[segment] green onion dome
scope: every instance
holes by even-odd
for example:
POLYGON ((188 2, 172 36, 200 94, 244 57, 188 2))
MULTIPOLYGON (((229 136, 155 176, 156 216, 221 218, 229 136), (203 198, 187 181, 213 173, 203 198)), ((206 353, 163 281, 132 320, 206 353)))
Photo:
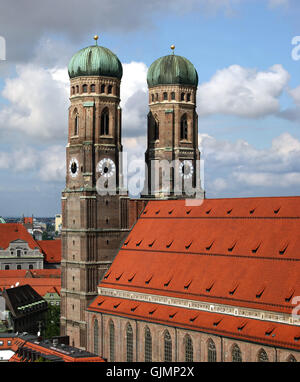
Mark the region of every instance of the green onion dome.
POLYGON ((68 68, 69 77, 72 78, 82 76, 104 76, 113 77, 121 79, 123 72, 122 65, 117 56, 111 51, 107 48, 98 45, 94 45, 82 49, 75 54, 71 59, 69 63, 68 68))
POLYGON ((150 67, 148 71, 147 78, 148 87, 151 87, 159 85, 176 84, 189 85, 198 86, 198 75, 196 70, 192 63, 187 59, 181 56, 172 54, 160 58, 153 62, 150 67))

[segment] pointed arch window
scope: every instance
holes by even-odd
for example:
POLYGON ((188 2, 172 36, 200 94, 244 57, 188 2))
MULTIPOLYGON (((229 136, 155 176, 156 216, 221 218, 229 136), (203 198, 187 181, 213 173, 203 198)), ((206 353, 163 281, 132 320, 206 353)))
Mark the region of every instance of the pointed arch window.
POLYGON ((109 135, 109 113, 108 108, 105 108, 102 112, 101 117, 101 121, 100 134, 103 135, 109 135))
POLYGON ((269 361, 266 351, 264 349, 260 349, 258 353, 258 362, 269 362, 269 361))
POLYGON ((99 320, 95 319, 94 324, 94 354, 98 354, 99 350, 97 349, 99 349, 98 344, 99 346, 99 330, 98 321, 99 320))
POLYGON ((86 84, 85 83, 82 87, 82 89, 83 93, 87 93, 87 90, 88 88, 86 84))
POLYGON ((168 331, 169 330, 167 330, 164 335, 164 361, 167 362, 172 362, 172 340, 170 335, 168 331))
POLYGON ((152 338, 150 330, 147 326, 145 329, 144 337, 145 343, 145 349, 144 347, 145 353, 145 362, 152 362, 152 338))
POLYGON ((209 339, 208 344, 208 362, 216 362, 216 348, 215 344, 213 340, 209 339))
POLYGON ((168 100, 168 94, 169 93, 165 92, 163 94, 163 100, 168 100))
POLYGON ((193 343, 191 337, 188 335, 186 335, 184 339, 185 355, 185 362, 193 362, 193 343))
POLYGON ((74 118, 74 136, 77 136, 79 132, 79 116, 77 110, 78 109, 75 109, 74 114, 75 115, 74 118))
POLYGON ((129 322, 126 327, 126 348, 127 358, 127 362, 133 362, 133 331, 131 326, 129 322))
POLYGON ((159 122, 155 117, 154 120, 154 140, 159 140, 159 122))
POLYGON ((232 362, 242 362, 242 356, 239 346, 238 346, 235 344, 232 349, 232 362))
POLYGON ((188 138, 188 127, 187 116, 188 115, 184 114, 181 119, 180 126, 180 139, 183 140, 187 140, 188 138))
POLYGON ((113 362, 115 359, 115 329, 113 321, 110 321, 109 324, 109 346, 110 362, 113 362))

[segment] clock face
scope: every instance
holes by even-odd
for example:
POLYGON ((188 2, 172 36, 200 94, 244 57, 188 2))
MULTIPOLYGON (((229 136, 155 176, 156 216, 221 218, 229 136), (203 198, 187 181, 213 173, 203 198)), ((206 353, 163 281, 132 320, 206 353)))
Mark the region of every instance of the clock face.
POLYGON ((77 159, 76 158, 72 158, 70 161, 69 166, 69 172, 72 177, 76 177, 78 174, 79 164, 77 159))
POLYGON ((100 174, 102 176, 109 178, 115 173, 116 168, 115 164, 112 159, 108 158, 104 158, 99 162, 97 166, 97 170, 100 174))
POLYGON ((194 171, 193 165, 191 160, 185 160, 180 163, 179 170, 180 176, 184 178, 185 179, 191 178, 194 171))

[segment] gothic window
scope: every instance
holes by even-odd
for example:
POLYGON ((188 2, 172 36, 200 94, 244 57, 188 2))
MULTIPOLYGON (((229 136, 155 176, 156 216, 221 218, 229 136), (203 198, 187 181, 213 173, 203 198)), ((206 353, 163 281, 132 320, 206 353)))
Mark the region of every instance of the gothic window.
POLYGON ((267 354, 264 349, 260 349, 258 353, 258 362, 268 362, 269 360, 267 354))
POLYGON ((184 101, 185 97, 185 93, 181 93, 181 101, 184 101))
POLYGON ((95 92, 95 84, 92 84, 90 90, 91 88, 91 92, 95 92))
POLYGON ((107 108, 106 108, 102 111, 101 118, 101 123, 100 134, 103 135, 109 135, 109 112, 107 108))
POLYGON ((167 92, 164 92, 163 95, 163 100, 168 100, 168 96, 167 92))
POLYGON ((74 134, 75 136, 78 135, 79 127, 79 118, 78 114, 75 115, 74 124, 74 134))
POLYGON ((172 340, 170 335, 168 331, 166 331, 164 335, 164 361, 167 362, 172 362, 172 340))
POLYGON ((82 88, 83 93, 86 93, 87 91, 87 86, 85 83, 82 88))
POLYGON ((154 122, 154 140, 158 140, 159 138, 159 123, 157 119, 155 117, 154 122))
POLYGON ((94 354, 98 354, 98 347, 99 341, 98 343, 99 337, 99 332, 98 321, 99 320, 95 319, 94 324, 94 354))
POLYGON ((188 335, 186 335, 184 339, 185 353, 185 362, 193 362, 193 345, 191 337, 188 335))
POLYGON ((131 326, 130 323, 128 323, 126 329, 126 348, 127 358, 127 362, 133 362, 133 331, 131 326))
POLYGON ((111 94, 112 92, 112 85, 109 85, 108 88, 108 94, 111 94))
POLYGON ((187 118, 186 114, 184 114, 181 119, 180 128, 180 139, 183 140, 185 139, 186 141, 188 138, 188 127, 187 118))
POLYGON ((190 102, 191 98, 191 94, 189 92, 187 95, 187 102, 190 102))
POLYGON ((232 362, 242 362, 242 357, 240 349, 235 343, 232 349, 232 362))
POLYGON ((110 362, 113 362, 115 359, 115 330, 114 325, 112 321, 110 321, 109 324, 109 342, 110 358, 110 362))
POLYGON ((145 343, 145 362, 152 362, 152 338, 150 330, 147 326, 145 329, 144 337, 145 343))
POLYGON ((215 344, 213 340, 209 339, 208 344, 208 362, 216 362, 216 349, 215 344))
POLYGON ((103 83, 101 86, 101 93, 105 93, 105 86, 103 83))
POLYGON ((171 100, 175 100, 175 92, 172 92, 171 95, 171 100))
POLYGON ((293 355, 290 355, 287 360, 287 362, 297 362, 297 361, 293 355))

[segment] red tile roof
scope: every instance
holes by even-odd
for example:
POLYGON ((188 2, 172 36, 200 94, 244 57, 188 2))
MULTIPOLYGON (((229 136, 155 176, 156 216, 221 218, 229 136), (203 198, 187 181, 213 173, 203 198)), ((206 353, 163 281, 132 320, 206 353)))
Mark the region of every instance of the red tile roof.
POLYGON ((292 297, 300 295, 300 197, 284 197, 280 198, 205 199, 201 206, 187 206, 184 200, 151 201, 147 205, 100 284, 101 287, 222 304, 266 310, 290 314, 293 308, 292 297))
POLYGON ((39 278, 30 278, 22 277, 24 278, 18 277, 5 278, 1 277, 0 280, 0 288, 1 290, 10 288, 18 283, 18 286, 25 285, 30 285, 40 296, 44 296, 44 295, 49 292, 56 293, 60 294, 61 284, 61 278, 45 278, 47 277, 39 278))
POLYGON ((61 241, 62 240, 59 239, 55 240, 45 240, 37 241, 38 244, 42 251, 45 256, 45 261, 49 263, 60 263, 61 261, 61 241))
MULTIPOLYGON (((60 278, 61 276, 61 270, 59 269, 38 269, 28 270, 22 269, 24 270, 0 270, 0 281, 2 277, 3 278, 26 278, 24 277, 41 278, 45 277, 48 278, 60 278)), ((1 280, 0 283, 1 285, 1 280)))
POLYGON ((28 232, 24 225, 20 223, 8 223, 4 224, 0 224, 0 247, 4 249, 7 249, 10 243, 15 240, 20 239, 26 241, 31 249, 34 249, 35 247, 39 248, 38 244, 28 232))
POLYGON ((23 219, 23 223, 26 224, 33 224, 33 217, 24 217, 23 219))

